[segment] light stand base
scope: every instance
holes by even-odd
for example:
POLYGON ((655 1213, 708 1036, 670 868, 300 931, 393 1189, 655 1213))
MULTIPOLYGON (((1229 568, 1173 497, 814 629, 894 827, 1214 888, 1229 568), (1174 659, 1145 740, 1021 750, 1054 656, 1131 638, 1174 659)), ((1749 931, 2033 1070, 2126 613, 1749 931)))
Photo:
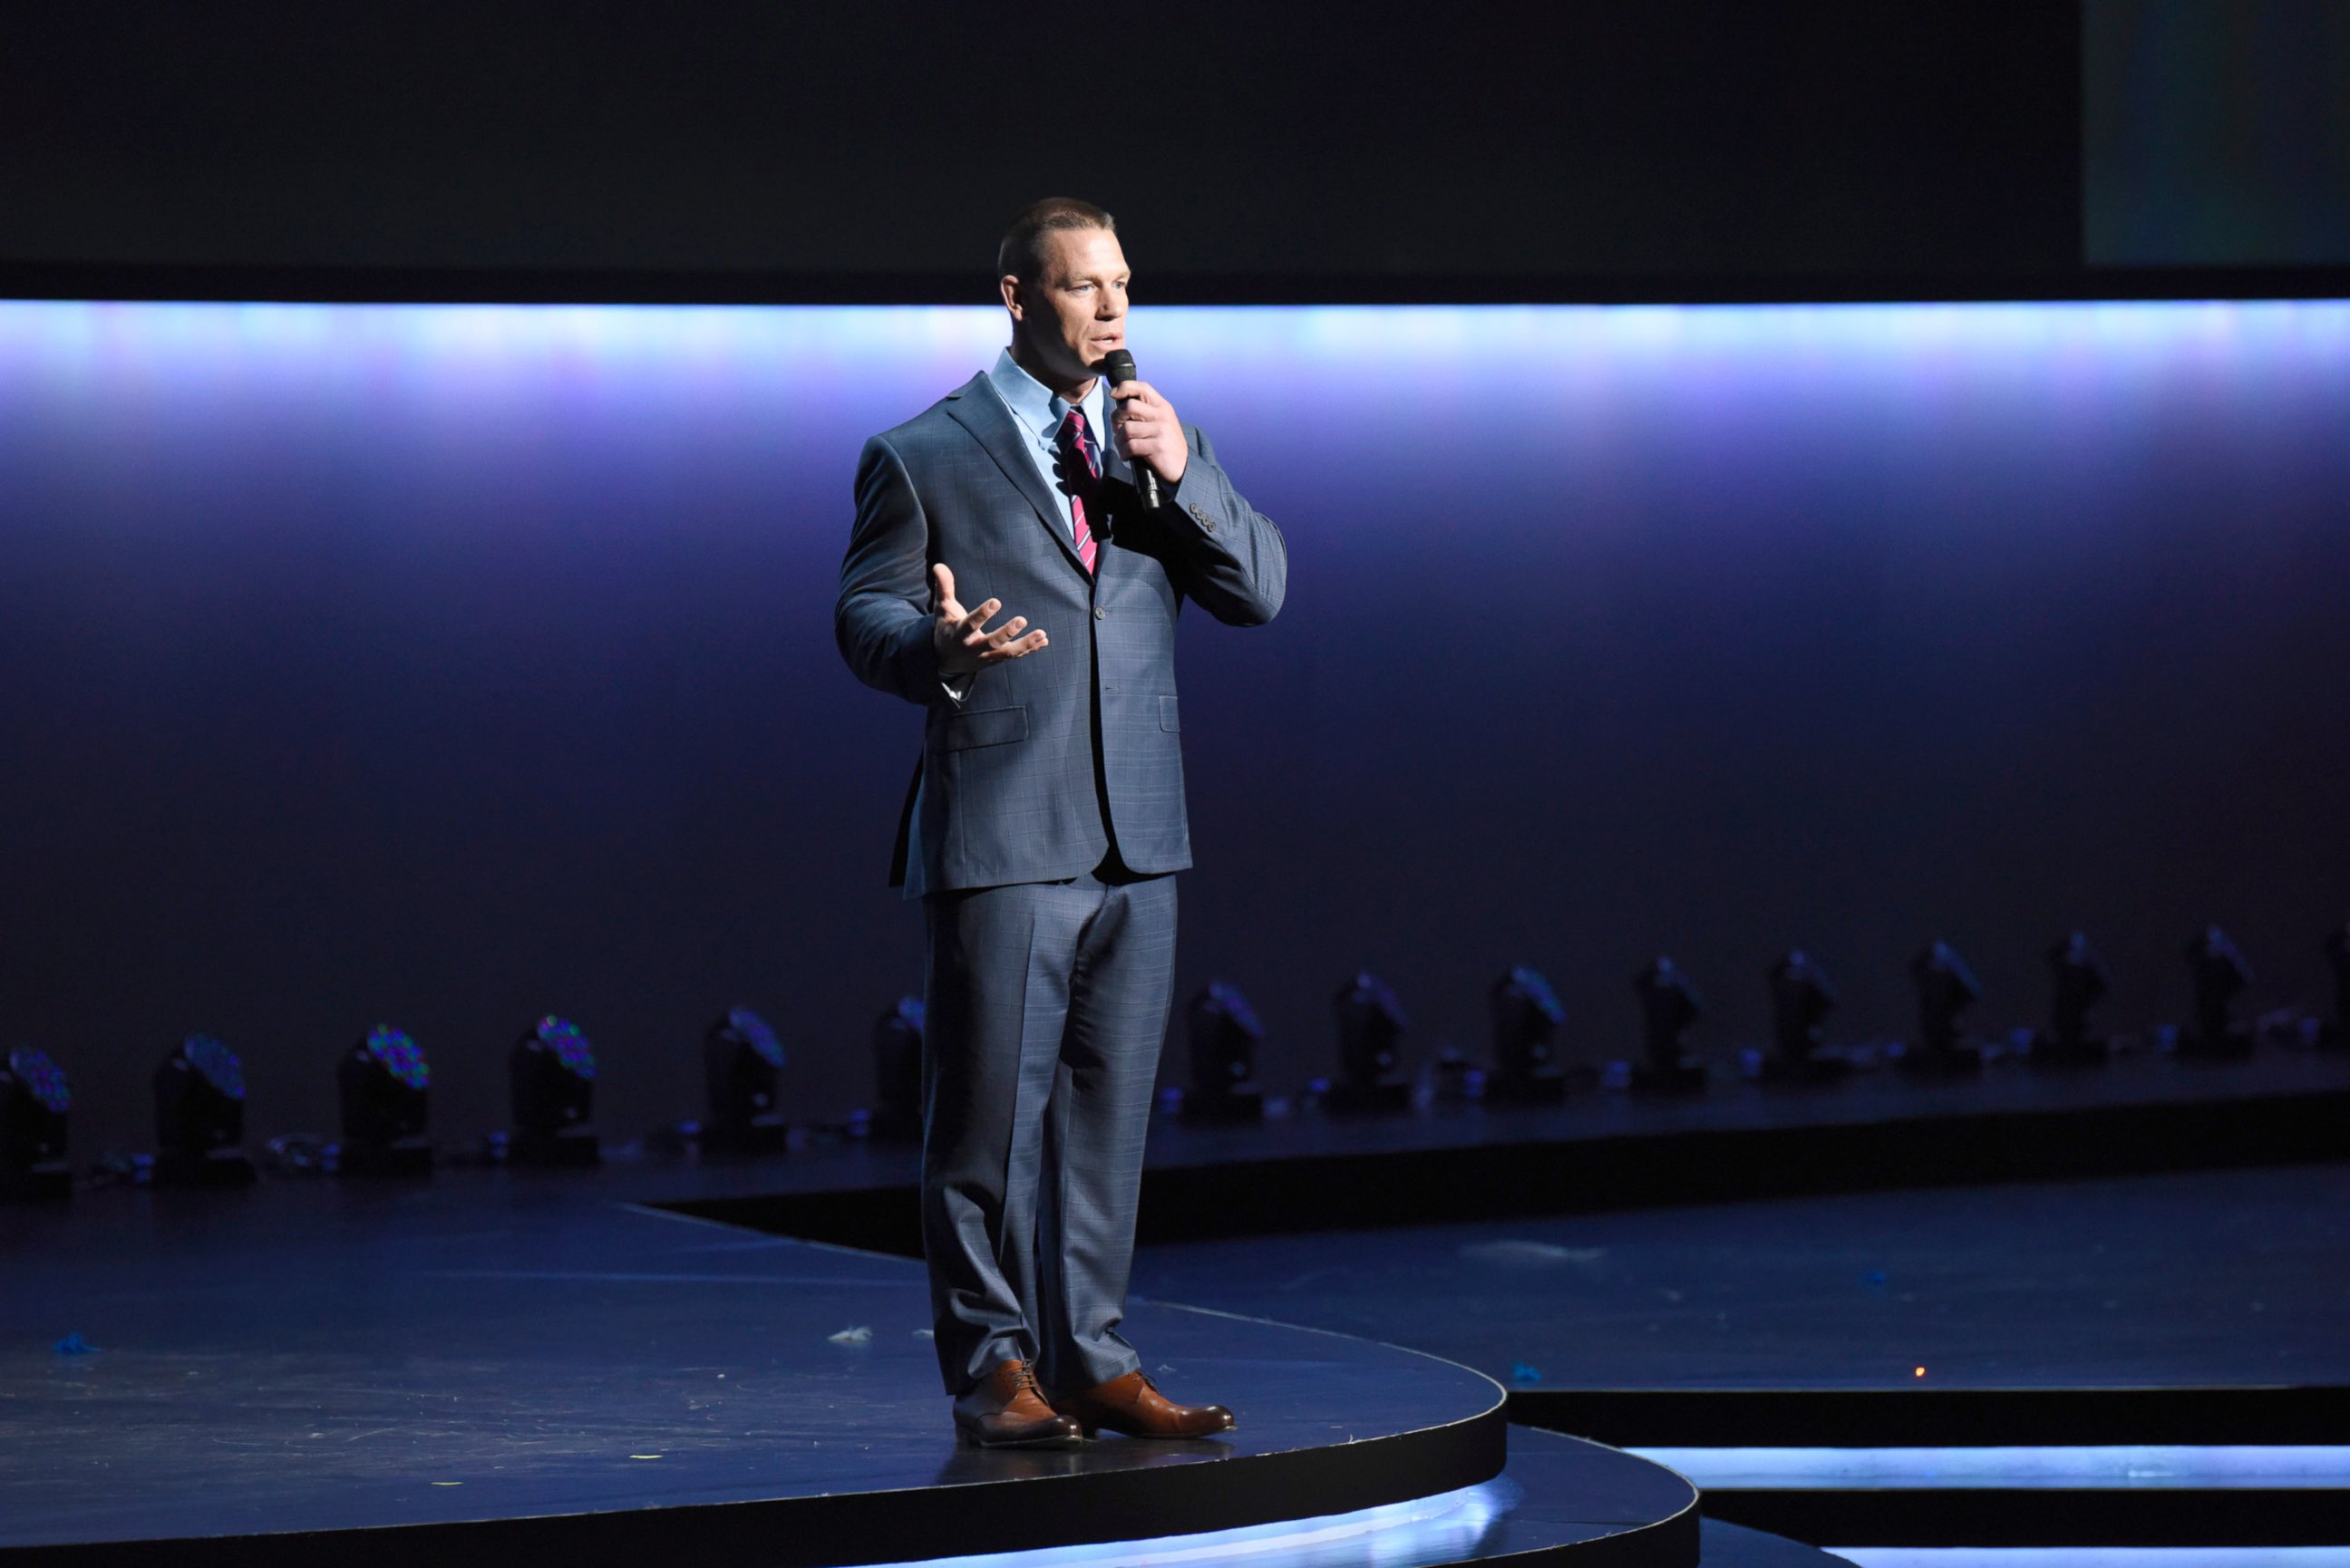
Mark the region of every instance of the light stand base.
POLYGON ((1635 1063, 1631 1068, 1630 1085, 1634 1092, 1642 1094, 1687 1096, 1705 1093, 1708 1083, 1708 1068, 1704 1063, 1684 1058, 1669 1064, 1635 1063))
POLYGON ((409 1138, 382 1143, 344 1143, 339 1147, 336 1169, 341 1174, 366 1177, 416 1177, 432 1175, 435 1159, 431 1145, 422 1138, 409 1138))
POLYGON ((2250 1027, 2231 1027, 2217 1036, 2182 1032, 2178 1040, 2177 1054, 2183 1058, 2210 1061, 2243 1059, 2254 1054, 2255 1033, 2250 1027))
POLYGON ((1838 1082, 1849 1076, 1854 1070, 1854 1064, 1848 1057, 1823 1055, 1794 1057, 1776 1055, 1764 1058, 1760 1073, 1761 1080, 1768 1084, 1805 1085, 1838 1082))
POLYGON ((581 1168, 600 1165, 600 1140, 593 1128, 577 1127, 551 1133, 515 1130, 504 1137, 505 1161, 512 1165, 539 1168, 581 1168))
POLYGON ((1367 1084, 1340 1081, 1333 1084, 1322 1098, 1323 1108, 1340 1115, 1388 1115, 1407 1112, 1411 1108, 1412 1088, 1409 1082, 1381 1082, 1367 1084))
POLYGON ((258 1175, 251 1158, 242 1147, 226 1147, 202 1151, 171 1150, 159 1153, 153 1168, 155 1184, 186 1188, 233 1188, 253 1185, 258 1175))
POLYGON ((35 1200, 50 1200, 69 1198, 72 1194, 72 1172, 69 1161, 60 1159, 34 1162, 22 1169, 0 1171, 0 1197, 35 1200))
POLYGON ((1263 1096, 1254 1085, 1235 1085, 1212 1095, 1188 1088, 1183 1090, 1177 1109, 1178 1117, 1184 1122, 1203 1125, 1253 1124, 1262 1122, 1264 1116, 1263 1096))

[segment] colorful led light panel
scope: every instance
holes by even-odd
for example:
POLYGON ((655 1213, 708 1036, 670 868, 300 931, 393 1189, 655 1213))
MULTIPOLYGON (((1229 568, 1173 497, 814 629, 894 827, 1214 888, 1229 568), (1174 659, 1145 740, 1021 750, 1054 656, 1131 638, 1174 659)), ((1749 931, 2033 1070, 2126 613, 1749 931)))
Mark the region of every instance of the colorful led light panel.
POLYGON ((401 1083, 412 1089, 425 1089, 430 1082, 430 1068, 420 1048, 411 1035, 388 1025, 378 1025, 367 1037, 364 1047, 401 1083))
POLYGON ((746 1008, 736 1007, 728 1013, 729 1027, 771 1065, 780 1068, 785 1063, 785 1053, 773 1029, 759 1016, 746 1008))
POLYGON ((576 1024, 553 1015, 548 1015, 541 1020, 536 1030, 537 1037, 556 1057, 566 1069, 580 1078, 592 1080, 596 1075, 596 1062, 592 1047, 576 1024))
POLYGON ((70 1094, 64 1073, 46 1053, 27 1046, 10 1051, 7 1060, 9 1071, 47 1112, 65 1115, 70 1108, 70 1094))
POLYGON ((229 1098, 241 1100, 245 1097, 245 1087, 239 1058, 217 1038, 199 1033, 186 1037, 182 1045, 180 1054, 217 1092, 229 1098))

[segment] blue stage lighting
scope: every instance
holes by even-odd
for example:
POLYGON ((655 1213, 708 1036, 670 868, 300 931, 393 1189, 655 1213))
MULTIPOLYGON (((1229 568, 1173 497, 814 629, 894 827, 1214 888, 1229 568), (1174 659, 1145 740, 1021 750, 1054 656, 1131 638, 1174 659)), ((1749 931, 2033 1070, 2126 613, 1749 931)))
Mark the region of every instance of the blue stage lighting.
POLYGON ((255 1167, 241 1147, 246 1091, 241 1061, 220 1039, 198 1033, 183 1039, 161 1064, 154 1077, 158 1140, 157 1179, 176 1186, 242 1186, 255 1180, 255 1167))
POLYGON ((12 1049, 0 1065, 0 1196, 58 1199, 71 1194, 71 1171, 68 1150, 68 1116, 72 1099, 64 1072, 44 1053, 29 1046, 12 1049))
POLYGON ((1937 940, 1915 958, 1909 968, 1919 1002, 1920 1041, 1904 1052, 1899 1060, 1903 1071, 1925 1075, 1950 1075, 1979 1071, 1983 1062, 1980 1049, 1962 1041, 1966 1011, 1982 995, 1982 988, 1963 960, 1948 943, 1937 940))
POLYGON ((2092 1033, 2088 1015, 2111 991, 2107 969, 2082 932, 2074 931, 2049 950, 2046 956, 2053 980, 2051 1028, 2034 1037, 2031 1059, 2036 1064, 2067 1065, 2096 1064, 2107 1060, 2110 1044, 2104 1036, 2092 1033))
POLYGON ((879 1013, 871 1034, 877 1096, 876 1106, 860 1118, 859 1127, 866 1136, 882 1139, 910 1139, 920 1137, 921 1127, 921 1067, 925 1003, 918 997, 905 996, 879 1013))
POLYGON ((1399 1042, 1409 1027, 1394 992, 1369 971, 1360 971, 1339 988, 1334 999, 1339 1056, 1339 1075, 1322 1098, 1327 1108, 1341 1112, 1395 1112, 1409 1108, 1410 1084, 1394 1075, 1398 1067, 1399 1042))
POLYGON ((1555 1040, 1565 1014, 1547 979, 1533 968, 1518 965, 1496 979, 1488 989, 1493 1065, 1484 1083, 1484 1096, 1491 1101, 1517 1104, 1558 1103, 1573 1088, 1588 1087, 1596 1076, 1588 1067, 1567 1069, 1555 1059, 1555 1040))
POLYGON ((589 1043, 577 1025, 549 1013, 536 1022, 517 1042, 509 1057, 514 1131, 506 1145, 508 1158, 523 1164, 572 1166, 598 1164, 601 1147, 592 1123, 596 1057, 589 1043))
POLYGON ((1686 1054, 1683 1037, 1704 1011, 1702 1000, 1690 980, 1669 958, 1661 955, 1635 977, 1634 987, 1643 1012, 1643 1058, 1633 1065, 1631 1086, 1640 1092, 1682 1094, 1703 1092, 1707 1082, 1706 1065, 1686 1054))
POLYGON ((2253 1029, 2234 1020, 2232 1008, 2238 997, 2251 985, 2252 976, 2249 965, 2223 930, 2212 925, 2187 945, 2186 953, 2193 976, 2195 1019, 2193 1029, 2182 1034, 2178 1044, 2180 1054, 2206 1058, 2236 1058, 2251 1054, 2254 1045, 2253 1029))
POLYGON ((427 1136, 431 1072, 424 1054, 410 1035, 389 1025, 378 1025, 342 1058, 337 1074, 343 1134, 338 1166, 344 1171, 360 1174, 421 1174, 430 1170, 433 1159, 427 1136))
POLYGON ((1201 989, 1191 1001, 1186 1012, 1190 1083, 1180 1100, 1180 1115, 1187 1120, 1213 1122, 1258 1121, 1263 1115, 1263 1095, 1253 1081, 1256 1054, 1263 1040, 1263 1025, 1246 998, 1234 986, 1217 981, 1201 989))
POLYGON ((1764 1061, 1762 1075, 1766 1081, 1804 1084, 1834 1081, 1849 1074, 1853 1067, 1849 1056, 1825 1054, 1825 1021, 1836 1005, 1837 994, 1816 963, 1803 950, 1792 950, 1767 972, 1773 1015, 1774 1054, 1764 1061))
POLYGON ((763 1018, 747 1008, 736 1006, 712 1023, 705 1033, 703 1052, 709 1116, 702 1133, 704 1148, 725 1152, 775 1152, 786 1147, 789 1127, 777 1108, 777 1077, 786 1057, 776 1033, 763 1018))

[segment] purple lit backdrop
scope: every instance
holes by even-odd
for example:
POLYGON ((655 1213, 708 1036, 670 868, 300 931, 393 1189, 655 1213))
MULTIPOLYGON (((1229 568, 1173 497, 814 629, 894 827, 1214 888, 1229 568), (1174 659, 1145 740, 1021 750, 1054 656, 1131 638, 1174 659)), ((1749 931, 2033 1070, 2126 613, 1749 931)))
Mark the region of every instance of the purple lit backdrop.
MULTIPOLYGON (((1199 869, 1186 877, 1181 980, 1232 979, 1266 1016, 1275 1087, 1324 1067, 1329 990, 1352 965, 1377 964, 1434 1042, 1481 1049, 1482 985, 1513 961, 1551 975, 1585 1055, 1622 1054, 1635 1023, 1628 976, 1659 949, 1690 967, 1716 1006, 1697 1041, 1716 1054, 1762 1035, 1763 968, 1789 942, 1811 947, 1845 990, 1844 1038, 1903 1031, 1908 955, 1947 936, 1990 986, 1986 1027, 2039 1015, 2042 946, 2080 923, 2115 964, 2124 1027, 2184 1012, 2183 940, 2207 919, 2229 925, 2261 972, 2262 1003, 2320 1003, 2319 934, 2350 911, 2350 304, 1145 310, 1134 334, 1146 373, 1211 433, 1242 487, 1291 538, 1291 604, 1262 632, 1188 620, 1181 672, 1199 869)), ((179 1033, 216 1030, 247 1060, 254 1134, 332 1129, 331 1059, 379 1021, 410 1030, 432 1056, 444 1137, 501 1121, 505 1045, 548 1009, 580 1021, 604 1063, 600 1118, 618 1135, 696 1110, 700 1030, 735 1001, 778 1023, 804 1110, 833 1115, 867 1097, 868 1020, 920 975, 918 921, 880 885, 917 715, 853 682, 832 650, 829 612, 857 446, 983 365, 1002 337, 990 310, 422 307, 0 303, 1 1039, 49 1048, 75 1075, 79 1154, 148 1142, 146 1075, 179 1033)))

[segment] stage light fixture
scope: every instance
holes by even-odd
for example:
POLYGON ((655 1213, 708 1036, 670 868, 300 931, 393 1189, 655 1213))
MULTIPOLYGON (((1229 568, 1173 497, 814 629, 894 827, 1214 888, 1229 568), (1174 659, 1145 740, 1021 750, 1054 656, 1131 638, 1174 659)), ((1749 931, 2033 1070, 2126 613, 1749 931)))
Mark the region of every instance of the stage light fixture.
POLYGON ((2094 1064, 2108 1060, 2109 1042, 2103 1036, 2092 1033, 2089 1014, 2110 992, 2110 977, 2105 965, 2083 933, 2075 930, 2048 950, 2046 958, 2053 977, 2051 1027, 2033 1037, 2032 1062, 2055 1065, 2094 1064))
POLYGON ((787 1147, 788 1127, 777 1107, 777 1077, 786 1057, 776 1033, 764 1020, 746 1007, 736 1006, 711 1024, 705 1034, 703 1056, 710 1116, 702 1132, 704 1148, 724 1152, 777 1152, 787 1147))
POLYGON ((1643 1012, 1643 1056, 1633 1066, 1629 1081, 1635 1090, 1649 1093, 1691 1094, 1704 1091, 1708 1076, 1706 1065, 1686 1054, 1684 1035, 1704 1012, 1703 1000, 1685 972, 1669 957, 1660 956, 1636 976, 1633 984, 1643 1012))
POLYGON ((390 1025, 380 1023, 342 1056, 337 1072, 343 1138, 336 1161, 339 1171, 362 1175, 412 1175, 431 1172, 433 1155, 427 1136, 431 1074, 428 1061, 413 1038, 390 1025))
POLYGON ((71 1194, 71 1168, 67 1147, 71 1097, 66 1075, 46 1053, 27 1046, 11 1050, 0 1066, 0 1196, 36 1199, 66 1198, 71 1194))
POLYGON ((2181 1054, 2206 1059, 2239 1058, 2251 1054, 2254 1045, 2254 1030, 2233 1018, 2233 1002, 2251 984, 2253 977, 2246 961, 2220 927, 2210 926, 2184 950, 2193 976, 2195 1020, 2193 1028, 2179 1037, 2178 1048, 2181 1054))
POLYGON ((1589 1087, 1596 1075, 1588 1066, 1568 1068, 1555 1059, 1555 1044, 1565 1012, 1546 978, 1531 967, 1516 966, 1494 980, 1488 991, 1493 1066, 1484 1084, 1484 1097, 1494 1102, 1515 1104, 1555 1104, 1572 1089, 1589 1087))
POLYGON ((1955 1075, 1981 1070, 1983 1059, 1981 1049, 1963 1041, 1965 1013, 1982 995, 1982 988, 1962 958, 1946 942, 1938 940, 1918 953, 1909 967, 1919 1006, 1919 1041, 1901 1054, 1900 1066, 1907 1073, 1933 1075, 1955 1075))
POLYGON ((877 1139, 905 1140, 919 1139, 922 1129, 922 1061, 926 1005, 920 998, 906 995, 883 1011, 877 1019, 870 1036, 877 1095, 875 1106, 860 1119, 865 1135, 877 1139))
POLYGON ((510 1085, 514 1129, 506 1143, 506 1158, 517 1164, 568 1167, 598 1164, 601 1145, 592 1124, 597 1061, 592 1046, 577 1025, 550 1013, 541 1018, 520 1036, 509 1055, 510 1085))
POLYGON ((156 1180, 180 1186, 243 1186, 255 1179, 255 1165, 241 1147, 246 1091, 240 1061, 218 1038, 197 1033, 183 1039, 161 1064, 154 1076, 158 1150, 156 1180))
POLYGON ((2323 950, 2334 973, 2335 1017, 2320 1030, 2320 1044, 2324 1049, 2350 1050, 2350 922, 2329 932, 2323 950))
POLYGON ((1180 1100, 1180 1114, 1185 1120, 1219 1123, 1260 1121, 1263 1113, 1263 1095, 1253 1080, 1256 1054, 1264 1036, 1262 1023, 1246 998, 1233 985, 1215 981, 1196 993, 1186 1009, 1190 1082, 1180 1100))
POLYGON ((1326 1106, 1339 1112, 1398 1112, 1410 1108, 1410 1083, 1396 1076, 1399 1043, 1409 1025, 1391 988, 1368 971, 1360 971, 1340 987, 1333 999, 1338 1041, 1339 1075, 1323 1096, 1326 1106))
POLYGON ((1849 1057, 1825 1053, 1826 1019, 1837 1003, 1837 994, 1823 972, 1804 950, 1790 950, 1766 974, 1773 1003, 1774 1054, 1762 1062, 1762 1075, 1765 1081, 1795 1084, 1829 1083, 1849 1075, 1853 1064, 1849 1057))

